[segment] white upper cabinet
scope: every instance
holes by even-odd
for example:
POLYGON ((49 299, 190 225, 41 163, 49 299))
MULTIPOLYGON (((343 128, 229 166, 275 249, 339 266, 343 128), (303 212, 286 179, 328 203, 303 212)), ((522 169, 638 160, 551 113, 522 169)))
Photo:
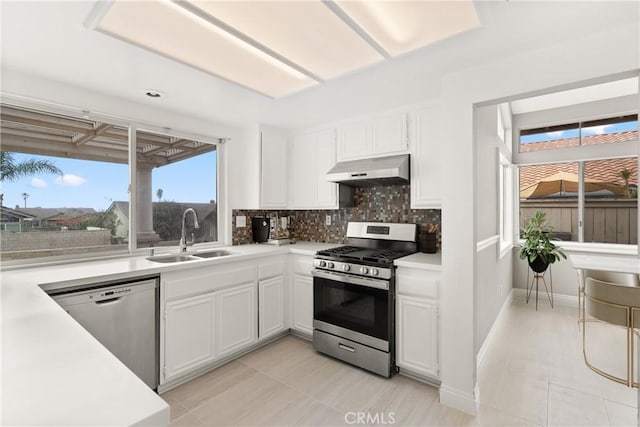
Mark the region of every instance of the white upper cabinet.
POLYGON ((440 209, 441 205, 442 162, 440 152, 440 108, 438 104, 419 108, 415 112, 415 136, 412 149, 411 170, 411 209, 425 208, 440 209))
POLYGON ((282 132, 269 128, 261 128, 260 135, 261 163, 261 175, 260 208, 287 208, 288 176, 288 140, 287 135, 282 132))
POLYGON ((367 118, 342 124, 338 128, 338 161, 342 161, 361 158, 402 153, 407 152, 408 148, 408 115, 404 112, 385 113, 367 118))
POLYGON ((335 134, 333 129, 294 135, 292 139, 290 154, 291 154, 290 199, 289 208, 298 209, 335 208, 337 204, 337 184, 326 181, 325 176, 328 171, 335 163, 335 134))
POLYGON ((404 152, 408 151, 408 115, 405 113, 397 113, 384 115, 374 117, 372 121, 372 150, 373 154, 390 154, 404 152))

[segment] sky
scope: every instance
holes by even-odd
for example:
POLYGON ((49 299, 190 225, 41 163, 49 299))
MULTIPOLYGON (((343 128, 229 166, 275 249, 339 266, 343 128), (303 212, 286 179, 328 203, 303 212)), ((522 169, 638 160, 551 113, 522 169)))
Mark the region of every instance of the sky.
MULTIPOLYGON (((578 128, 567 130, 554 132, 550 132, 530 135, 522 136, 520 140, 521 144, 535 143, 536 142, 562 139, 569 138, 577 138, 579 134, 578 128)), ((609 125, 595 126, 581 129, 583 136, 588 136, 600 134, 621 132, 634 130, 638 130, 638 122, 636 121, 609 125)))
MULTIPOLYGON (((16 162, 26 159, 50 160, 64 172, 62 176, 42 174, 25 177, 13 182, 2 182, 0 192, 4 194, 3 205, 12 208, 18 205, 24 208, 25 202, 22 194, 27 192, 26 207, 45 207, 49 208, 72 207, 93 208, 97 211, 105 211, 113 201, 128 201, 128 166, 124 164, 111 163, 14 153, 14 158, 16 162)), ((163 190, 162 200, 180 202, 207 203, 211 200, 217 200, 217 154, 215 151, 158 168, 154 168, 152 174, 153 187, 152 192, 154 202, 158 200, 156 193, 159 187, 163 190)))

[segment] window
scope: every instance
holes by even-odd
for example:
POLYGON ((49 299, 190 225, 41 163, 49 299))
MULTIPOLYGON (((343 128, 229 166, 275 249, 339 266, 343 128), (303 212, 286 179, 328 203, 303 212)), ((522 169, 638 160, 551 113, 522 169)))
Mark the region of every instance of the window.
POLYGON ((182 214, 188 206, 197 212, 200 227, 195 230, 193 220, 189 217, 188 233, 194 233, 194 242, 216 242, 218 237, 217 175, 218 153, 216 143, 145 131, 137 131, 136 180, 134 184, 136 211, 130 219, 129 127, 125 125, 33 110, 2 104, 0 108, 2 113, 2 184, 0 228, 1 258, 5 260, 64 255, 69 256, 84 254, 126 252, 132 247, 146 247, 150 245, 177 245, 180 238, 182 214), (132 236, 129 229, 130 220, 136 224, 136 233, 132 236))
POLYGON ((218 236, 217 183, 217 156, 216 145, 200 141, 158 134, 146 131, 137 131, 137 150, 138 210, 143 218, 147 219, 151 210, 151 221, 138 221, 138 247, 146 247, 150 245, 178 245, 181 235, 183 215, 186 209, 191 208, 195 211, 199 227, 196 229, 193 214, 188 214, 185 219, 185 233, 189 241, 192 234, 194 243, 211 242, 217 241, 218 236))
POLYGON ((538 209, 546 212, 548 223, 553 227, 555 239, 567 241, 579 241, 578 201, 579 185, 579 164, 575 162, 554 164, 522 166, 519 169, 519 177, 520 187, 519 191, 520 207, 520 231, 525 228, 528 220, 538 209))
POLYGON ((625 115, 615 117, 543 127, 520 130, 520 137, 519 152, 526 152, 558 149, 572 147, 595 145, 637 140, 638 123, 636 115, 625 115))
POLYGON ((513 246, 513 190, 513 169, 509 160, 501 153, 499 153, 499 207, 500 251, 501 257, 513 246))
POLYGON ((537 156, 536 160, 552 161, 556 159, 565 161, 541 164, 523 165, 519 167, 519 178, 520 228, 524 227, 527 219, 538 209, 545 211, 557 239, 580 242, 634 245, 638 243, 638 199, 637 195, 638 175, 637 145, 615 150, 616 157, 610 157, 611 150, 597 146, 638 140, 638 124, 637 115, 623 115, 614 117, 520 131, 520 152, 527 153, 544 150, 550 150, 544 157, 537 156), (566 161, 568 155, 561 153, 565 147, 576 147, 573 156, 576 161, 566 161), (627 157, 617 157, 626 152, 627 157))

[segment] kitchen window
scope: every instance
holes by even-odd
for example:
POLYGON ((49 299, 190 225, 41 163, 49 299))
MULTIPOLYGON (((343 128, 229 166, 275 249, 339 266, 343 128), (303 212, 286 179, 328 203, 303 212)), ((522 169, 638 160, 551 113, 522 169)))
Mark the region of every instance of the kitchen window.
POLYGON ((136 130, 136 163, 133 183, 135 212, 130 212, 130 196, 129 125, 121 122, 90 118, 86 114, 81 118, 73 114, 55 113, 2 104, 2 209, 0 221, 1 255, 2 261, 57 256, 72 258, 100 254, 126 253, 136 247, 161 246, 177 246, 180 236, 182 213, 188 207, 195 208, 201 226, 196 230, 190 217, 187 226, 188 235, 194 234, 194 242, 216 242, 218 238, 218 152, 216 143, 173 134, 169 135, 151 130, 136 130), (130 233, 130 222, 135 224, 136 234, 130 233))
POLYGON ((520 162, 519 169, 519 197, 520 231, 524 228, 527 219, 538 209, 546 212, 556 238, 560 240, 584 243, 628 245, 638 245, 638 120, 635 114, 582 121, 520 131, 520 162), (611 144, 621 144, 616 150, 609 148, 611 144), (574 147, 569 154, 563 149, 574 147), (529 163, 528 159, 536 160, 538 164, 529 163), (549 150, 541 156, 539 151, 549 150))

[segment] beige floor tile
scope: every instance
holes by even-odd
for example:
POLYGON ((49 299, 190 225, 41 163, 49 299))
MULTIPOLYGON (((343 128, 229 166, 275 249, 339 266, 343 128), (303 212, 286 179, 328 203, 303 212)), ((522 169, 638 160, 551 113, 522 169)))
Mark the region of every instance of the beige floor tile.
POLYGON ((609 422, 605 406, 604 401, 601 397, 581 392, 554 384, 551 384, 549 393, 548 426, 607 426, 609 422))
POLYGON ((187 413, 176 419, 171 421, 170 427, 196 427, 205 426, 191 413, 187 413))

